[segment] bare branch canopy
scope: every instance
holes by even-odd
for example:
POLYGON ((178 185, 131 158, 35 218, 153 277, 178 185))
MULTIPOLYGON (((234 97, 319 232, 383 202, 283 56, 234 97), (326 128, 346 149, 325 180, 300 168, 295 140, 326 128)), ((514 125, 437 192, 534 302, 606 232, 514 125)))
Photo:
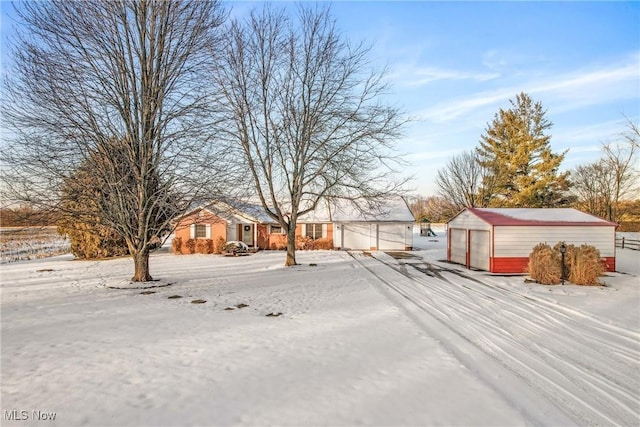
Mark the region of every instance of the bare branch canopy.
POLYGON ((398 191, 402 182, 395 167, 399 164, 394 152, 394 143, 404 123, 397 108, 383 104, 381 98, 388 90, 383 73, 372 72, 368 57, 369 49, 361 44, 353 45, 340 34, 327 8, 300 6, 294 19, 270 5, 253 11, 247 21, 233 21, 221 67, 216 73, 220 89, 225 99, 225 138, 237 151, 237 156, 250 175, 252 187, 269 215, 283 227, 288 236, 288 251, 286 265, 295 265, 294 233, 298 217, 314 209, 322 198, 344 198, 356 201, 372 201, 389 193, 398 191))
POLYGON ((64 204, 64 185, 81 167, 84 174, 91 173, 91 191, 100 188, 95 205, 102 223, 112 228, 124 237, 135 262, 134 281, 150 280, 148 257, 152 240, 165 237, 172 218, 194 200, 216 192, 226 174, 215 173, 225 154, 215 142, 216 99, 212 87, 211 72, 220 41, 220 29, 226 15, 217 1, 98 1, 24 2, 17 10, 23 24, 13 52, 15 67, 10 73, 3 99, 3 106, 11 137, 5 158, 6 170, 3 174, 5 198, 29 202, 42 208, 76 207, 60 213, 78 218, 89 208, 80 203, 64 204))

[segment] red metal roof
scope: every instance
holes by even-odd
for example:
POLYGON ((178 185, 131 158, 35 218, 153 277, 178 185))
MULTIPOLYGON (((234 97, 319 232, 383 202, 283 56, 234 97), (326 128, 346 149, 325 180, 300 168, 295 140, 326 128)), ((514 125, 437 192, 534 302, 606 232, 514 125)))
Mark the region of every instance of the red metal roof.
POLYGON ((501 226, 615 226, 616 228, 617 224, 571 208, 493 208, 467 208, 467 210, 489 224, 501 226))

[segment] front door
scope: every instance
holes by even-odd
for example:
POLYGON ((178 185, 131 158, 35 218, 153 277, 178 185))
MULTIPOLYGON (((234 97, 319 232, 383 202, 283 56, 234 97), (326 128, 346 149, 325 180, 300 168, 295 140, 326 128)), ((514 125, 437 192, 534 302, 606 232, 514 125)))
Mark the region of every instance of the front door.
POLYGON ((241 234, 240 232, 241 239, 244 243, 251 247, 254 246, 253 237, 253 224, 242 224, 240 225, 241 229, 241 234))

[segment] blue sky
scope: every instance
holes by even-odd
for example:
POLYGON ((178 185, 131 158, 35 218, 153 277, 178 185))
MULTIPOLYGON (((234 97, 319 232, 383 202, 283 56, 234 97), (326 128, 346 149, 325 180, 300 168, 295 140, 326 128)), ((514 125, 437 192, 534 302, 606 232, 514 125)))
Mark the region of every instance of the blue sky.
MULTIPOLYGON (((452 155, 477 146, 480 136, 499 108, 509 108, 509 102, 518 92, 525 92, 542 103, 553 126, 550 131, 552 151, 559 152, 569 149, 562 167, 567 169, 599 159, 601 143, 614 141, 623 130, 623 114, 638 123, 640 119, 640 2, 486 2, 376 1, 340 2, 331 4, 339 28, 353 41, 364 41, 372 45, 371 60, 378 66, 387 66, 393 90, 387 101, 400 106, 415 119, 407 128, 406 136, 398 142, 399 149, 406 154, 410 165, 405 172, 416 177, 413 186, 420 195, 434 195, 433 177, 452 155)), ((236 16, 257 3, 230 2, 236 16)), ((2 1, 3 17, 10 5, 2 1)), ((3 41, 8 27, 3 19, 3 41)))
POLYGON ((406 137, 398 144, 412 165, 407 172, 417 177, 414 186, 421 195, 434 195, 433 177, 452 155, 476 147, 483 131, 499 109, 510 107, 509 100, 522 91, 542 103, 553 126, 550 130, 552 151, 559 152, 569 149, 562 167, 567 169, 599 159, 601 143, 613 141, 624 128, 621 123, 625 115, 637 123, 640 119, 640 2, 337 2, 331 7, 339 25, 353 40, 364 39, 373 44, 373 57, 380 63, 387 63, 395 93, 390 98, 417 119, 408 127, 406 137))

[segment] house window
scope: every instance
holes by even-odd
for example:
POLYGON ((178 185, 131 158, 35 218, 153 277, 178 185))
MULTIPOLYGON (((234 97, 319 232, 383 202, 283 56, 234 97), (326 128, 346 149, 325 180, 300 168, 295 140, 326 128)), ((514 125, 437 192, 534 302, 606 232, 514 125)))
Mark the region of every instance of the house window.
POLYGON ((279 225, 271 225, 270 228, 270 234, 283 234, 283 230, 281 226, 279 225))
POLYGON ((207 228, 205 224, 196 224, 195 227, 195 238, 207 238, 207 228))
POLYGON ((306 224, 306 236, 311 238, 312 239, 319 239, 323 237, 322 226, 322 224, 306 224))

